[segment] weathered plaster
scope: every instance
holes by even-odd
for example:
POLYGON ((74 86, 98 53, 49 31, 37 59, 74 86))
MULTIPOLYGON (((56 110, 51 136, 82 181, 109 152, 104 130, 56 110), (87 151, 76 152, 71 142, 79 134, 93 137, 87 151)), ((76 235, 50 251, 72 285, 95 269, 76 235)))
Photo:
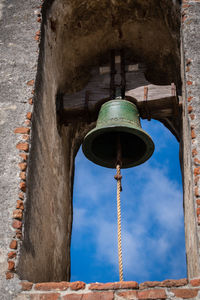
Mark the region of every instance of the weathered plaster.
MULTIPOLYGON (((200 107, 199 103, 200 87, 200 74, 199 76, 200 64, 199 48, 200 34, 199 28, 200 24, 200 3, 193 1, 189 1, 183 4, 182 13, 182 68, 183 90, 183 164, 184 170, 183 174, 184 186, 184 203, 186 239, 186 248, 188 271, 188 277, 192 278, 200 276, 199 237, 200 230, 197 221, 197 215, 196 208, 197 208, 195 192, 195 183, 194 168, 199 166, 194 163, 194 159, 192 156, 192 150, 196 148, 197 154, 196 158, 200 159, 200 107), (188 107, 192 106, 192 112, 194 115, 193 121, 188 113, 188 107), (192 129, 195 133, 197 138, 192 138, 192 129)), ((199 182, 196 187, 200 187, 199 182)))
POLYGON ((34 33, 37 29, 36 16, 37 11, 40 4, 39 1, 33 0, 11 1, 5 0, 0 2, 0 22, 1 30, 0 43, 1 47, 0 62, 1 85, 0 118, 0 144, 1 152, 0 167, 1 171, 0 192, 1 217, 0 234, 0 299, 13 299, 13 293, 16 293, 19 288, 18 283, 18 278, 11 281, 6 281, 5 276, 7 269, 7 254, 9 250, 9 244, 14 235, 14 231, 11 227, 12 219, 12 212, 16 205, 19 189, 19 171, 18 164, 20 161, 16 147, 17 141, 19 140, 13 132, 15 127, 22 126, 29 106, 27 101, 31 94, 31 88, 27 86, 26 82, 35 77, 37 65, 37 44, 34 39, 34 33))

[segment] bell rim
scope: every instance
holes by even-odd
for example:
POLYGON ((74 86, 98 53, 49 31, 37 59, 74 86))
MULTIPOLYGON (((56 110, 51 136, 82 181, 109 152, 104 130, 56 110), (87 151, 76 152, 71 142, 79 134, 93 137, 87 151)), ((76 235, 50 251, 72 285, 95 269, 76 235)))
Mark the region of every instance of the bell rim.
POLYGON ((103 128, 105 134, 105 132, 110 132, 117 131, 119 130, 124 132, 131 133, 138 136, 143 140, 146 145, 149 145, 148 150, 148 152, 145 152, 141 159, 140 159, 136 162, 124 165, 121 166, 122 169, 125 169, 137 166, 144 163, 145 162, 151 157, 154 151, 155 147, 154 143, 152 139, 149 134, 145 132, 141 127, 139 131, 136 128, 123 125, 117 126, 113 124, 113 125, 106 126, 102 126, 99 128, 96 127, 89 132, 88 133, 85 137, 82 145, 82 149, 85 156, 91 161, 96 164, 107 168, 114 169, 115 167, 116 166, 112 166, 94 155, 91 150, 92 143, 94 139, 95 138, 101 134, 103 128))

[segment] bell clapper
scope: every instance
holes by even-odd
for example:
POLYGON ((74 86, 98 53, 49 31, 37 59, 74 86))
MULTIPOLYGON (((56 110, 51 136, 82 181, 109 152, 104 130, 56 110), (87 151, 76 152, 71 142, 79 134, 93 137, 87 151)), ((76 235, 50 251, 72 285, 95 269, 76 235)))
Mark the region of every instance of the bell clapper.
POLYGON ((121 181, 122 177, 120 169, 121 169, 122 161, 122 154, 121 147, 120 136, 119 134, 117 141, 117 153, 116 170, 117 172, 115 176, 114 177, 117 181, 117 210, 118 228, 118 252, 119 270, 119 277, 120 281, 123 281, 123 269, 122 254, 121 235, 121 208, 120 197, 120 193, 122 190, 121 181))

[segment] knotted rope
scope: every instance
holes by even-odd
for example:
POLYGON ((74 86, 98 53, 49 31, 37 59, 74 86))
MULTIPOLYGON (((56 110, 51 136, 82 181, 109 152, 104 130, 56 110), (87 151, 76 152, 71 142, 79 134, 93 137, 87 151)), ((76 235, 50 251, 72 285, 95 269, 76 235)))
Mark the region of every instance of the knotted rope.
POLYGON ((118 252, 119 270, 119 275, 120 281, 123 281, 123 271, 122 254, 121 235, 121 208, 120 197, 120 193, 122 190, 121 182, 122 176, 120 170, 120 165, 121 164, 117 163, 116 168, 117 173, 114 177, 117 181, 117 207, 118 225, 118 252))

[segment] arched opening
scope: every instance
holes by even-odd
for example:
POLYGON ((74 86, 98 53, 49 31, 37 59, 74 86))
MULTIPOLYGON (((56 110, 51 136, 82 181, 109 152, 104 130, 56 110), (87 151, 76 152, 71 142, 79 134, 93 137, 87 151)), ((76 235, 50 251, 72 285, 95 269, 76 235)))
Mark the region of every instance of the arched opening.
MULTIPOLYGON (((160 281, 170 278, 177 279, 186 277, 186 263, 183 206, 182 184, 179 157, 179 143, 166 127, 158 121, 151 120, 151 122, 143 121, 142 126, 151 136, 155 143, 155 151, 151 159, 142 165, 132 168, 122 170, 122 181, 123 191, 121 196, 122 216, 122 244, 124 271, 124 280, 134 280, 138 282, 149 281, 160 281)), ((87 160, 80 149, 76 158, 73 204, 74 216, 72 230, 71 259, 71 280, 82 280, 86 282, 112 282, 119 281, 117 249, 117 222, 116 183, 113 177, 116 170, 100 167, 87 160)))
MULTIPOLYGON (((27 198, 24 223, 24 239, 22 244, 18 267, 20 278, 35 282, 40 281, 58 281, 70 279, 70 241, 71 237, 74 158, 85 134, 95 125, 97 111, 95 107, 95 101, 109 99, 109 87, 103 97, 95 98, 95 94, 88 93, 86 88, 92 78, 98 79, 101 65, 108 62, 108 54, 111 49, 119 49, 123 47, 130 50, 131 55, 128 59, 128 70, 134 70, 139 61, 146 64, 145 76, 149 80, 137 86, 141 87, 149 83, 157 85, 170 85, 173 81, 181 94, 179 37, 180 27, 180 6, 174 2, 159 1, 159 7, 156 1, 139 1, 133 2, 88 1, 87 10, 77 1, 69 1, 57 0, 44 2, 39 63, 35 88, 34 109, 32 121, 32 134, 30 158, 28 167, 27 186, 27 198), (58 118, 58 108, 65 109, 65 120, 58 118), (62 99, 57 107, 57 101, 62 99), (81 99, 80 103, 75 101, 81 99)), ((186 172, 191 180, 191 170, 188 155, 186 150, 182 159, 184 183, 184 191, 186 241, 189 277, 197 277, 199 273, 197 240, 194 205, 192 197, 192 186, 187 179, 186 172), (190 231, 194 233, 191 238, 190 231)), ((180 114, 163 122, 176 135, 177 131, 176 120, 180 126, 184 116, 180 114)), ((184 118, 183 130, 178 126, 181 143, 181 151, 186 144, 189 134, 185 129, 189 130, 184 118)), ((165 101, 170 104, 170 113, 175 112, 171 109, 173 97, 166 97, 165 101)), ((91 90, 98 92, 99 84, 105 82, 97 80, 98 84, 91 90)))

